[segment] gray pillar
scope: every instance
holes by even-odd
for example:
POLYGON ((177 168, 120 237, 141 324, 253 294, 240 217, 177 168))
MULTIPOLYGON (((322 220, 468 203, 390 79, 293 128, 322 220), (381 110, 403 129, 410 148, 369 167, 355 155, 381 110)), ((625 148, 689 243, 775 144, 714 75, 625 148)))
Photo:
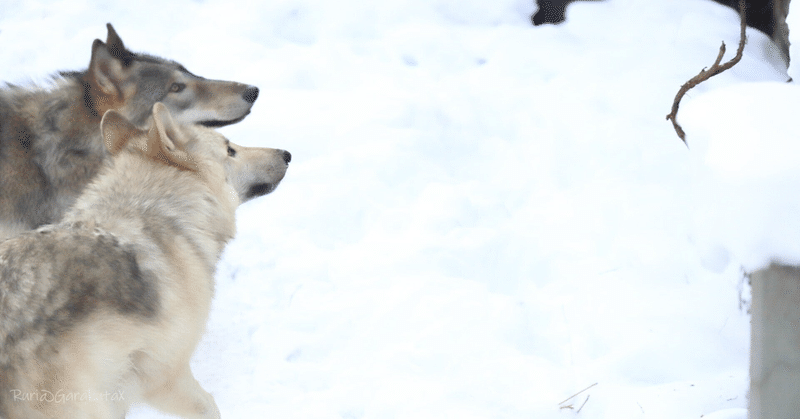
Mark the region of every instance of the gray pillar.
POLYGON ((751 322, 750 402, 749 419, 793 419, 800 418, 800 267, 781 265, 773 263, 767 268, 757 271, 751 275, 752 293, 751 322))

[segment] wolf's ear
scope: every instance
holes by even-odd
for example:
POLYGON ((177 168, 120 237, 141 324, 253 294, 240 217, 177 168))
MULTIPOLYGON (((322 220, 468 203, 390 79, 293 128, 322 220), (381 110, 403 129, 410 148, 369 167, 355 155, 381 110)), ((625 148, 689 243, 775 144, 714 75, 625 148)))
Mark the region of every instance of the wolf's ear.
POLYGON ((153 125, 148 133, 148 140, 146 154, 151 157, 160 160, 169 165, 175 166, 181 170, 194 171, 199 171, 198 167, 194 159, 185 151, 180 149, 175 145, 183 146, 188 142, 184 134, 177 126, 172 118, 170 113, 166 106, 158 101, 153 108, 153 125))
POLYGON ((111 24, 107 22, 107 29, 108 31, 106 43, 109 53, 115 58, 121 61, 124 67, 129 66, 133 59, 134 54, 126 49, 121 39, 111 24))
POLYGON ((123 149, 131 138, 144 134, 144 132, 136 127, 117 111, 109 110, 103 116, 101 123, 101 131, 102 137, 107 148, 112 155, 115 155, 123 149))
POLYGON ((122 95, 118 85, 119 81, 124 78, 124 66, 122 62, 114 57, 110 52, 106 44, 105 44, 97 38, 92 45, 92 54, 88 72, 88 76, 90 83, 106 96, 118 97, 122 95))
POLYGON ((167 107, 162 102, 156 102, 153 107, 153 117, 156 129, 163 133, 163 134, 172 145, 173 149, 175 144, 181 146, 185 144, 186 140, 178 128, 167 107))

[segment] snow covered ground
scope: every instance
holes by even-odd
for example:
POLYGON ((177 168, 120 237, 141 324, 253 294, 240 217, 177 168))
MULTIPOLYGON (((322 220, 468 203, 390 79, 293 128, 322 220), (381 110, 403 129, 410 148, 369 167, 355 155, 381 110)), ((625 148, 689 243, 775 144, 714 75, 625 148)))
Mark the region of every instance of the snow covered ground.
MULTIPOLYGON (((713 61, 723 39, 732 57, 739 36, 736 12, 707 0, 615 0, 571 4, 564 25, 531 27, 534 0, 338 0, 243 0, 99 2, 4 0, 0 21, 0 81, 45 83, 54 71, 86 68, 93 38, 106 39, 105 23, 111 21, 129 48, 175 59, 199 75, 257 84, 262 92, 247 120, 221 130, 235 143, 285 148, 294 155, 287 177, 275 193, 243 206, 238 213, 239 232, 219 264, 217 294, 207 332, 192 365, 201 384, 214 395, 224 418, 689 418, 746 419, 749 343, 748 288, 744 275, 774 258, 800 262, 798 170, 800 90, 786 78, 764 35, 751 30, 743 61, 688 93, 677 116, 689 136, 687 149, 665 119, 679 86, 713 61)), ((147 407, 136 407, 130 419, 167 417, 147 407)))

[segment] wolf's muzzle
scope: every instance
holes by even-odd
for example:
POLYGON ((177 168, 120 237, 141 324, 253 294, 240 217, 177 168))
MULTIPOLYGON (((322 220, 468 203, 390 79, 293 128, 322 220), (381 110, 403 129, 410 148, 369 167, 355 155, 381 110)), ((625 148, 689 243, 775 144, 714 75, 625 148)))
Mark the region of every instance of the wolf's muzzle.
POLYGON ((251 86, 244 90, 242 97, 247 103, 254 103, 258 97, 259 93, 259 89, 255 86, 251 86))

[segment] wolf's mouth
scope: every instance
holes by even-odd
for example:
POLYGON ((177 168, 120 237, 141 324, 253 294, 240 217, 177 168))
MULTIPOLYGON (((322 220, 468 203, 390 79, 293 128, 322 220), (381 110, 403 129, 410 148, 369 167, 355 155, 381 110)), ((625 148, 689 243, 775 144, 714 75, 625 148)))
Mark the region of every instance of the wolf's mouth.
POLYGON ((212 128, 220 127, 240 122, 250 113, 249 109, 245 114, 238 118, 230 120, 209 120, 201 121, 197 124, 207 127, 212 128))

